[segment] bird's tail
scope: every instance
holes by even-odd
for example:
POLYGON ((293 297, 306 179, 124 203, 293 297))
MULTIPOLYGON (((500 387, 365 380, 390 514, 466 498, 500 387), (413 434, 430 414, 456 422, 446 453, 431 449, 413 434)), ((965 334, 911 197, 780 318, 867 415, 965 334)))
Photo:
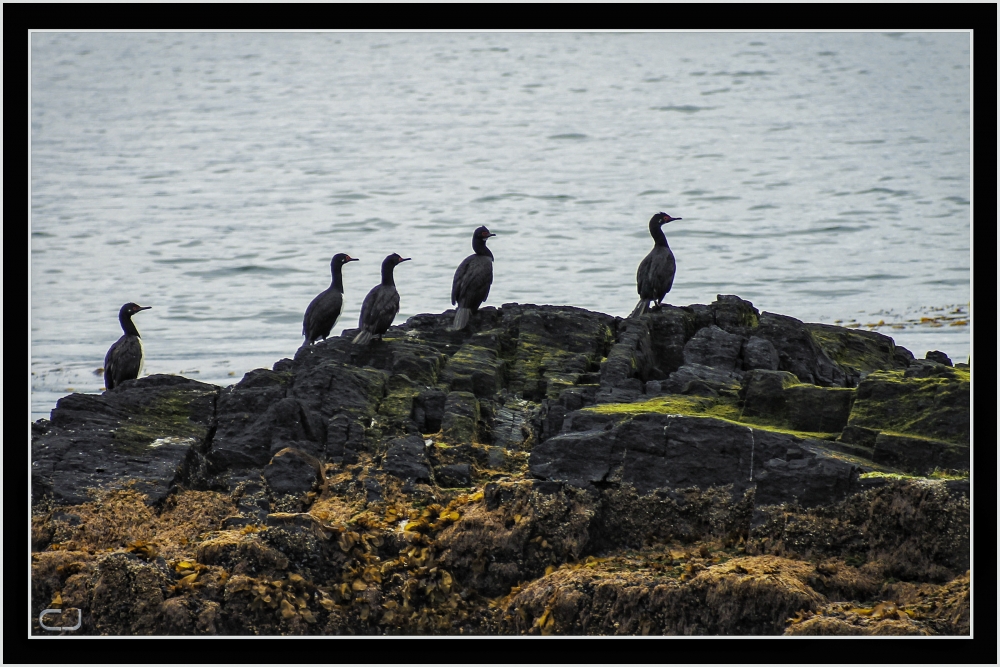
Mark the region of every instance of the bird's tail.
POLYGON ((455 318, 453 324, 453 330, 460 330, 465 328, 469 321, 471 314, 471 310, 466 307, 459 307, 456 311, 455 318))
POLYGON ((644 314, 647 308, 648 304, 648 300, 644 299, 640 299, 640 300, 635 308, 628 317, 633 317, 638 316, 644 314))
POLYGON ((364 328, 357 334, 353 340, 353 344, 363 345, 367 345, 370 341, 372 337, 372 333, 364 328))

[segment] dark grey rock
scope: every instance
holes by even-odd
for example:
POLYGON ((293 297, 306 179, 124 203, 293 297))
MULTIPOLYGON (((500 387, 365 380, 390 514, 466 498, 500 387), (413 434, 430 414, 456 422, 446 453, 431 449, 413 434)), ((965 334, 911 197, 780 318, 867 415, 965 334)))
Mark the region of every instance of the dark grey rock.
POLYGON ((459 444, 473 442, 477 434, 477 425, 480 418, 480 408, 479 401, 472 392, 452 391, 446 397, 445 407, 441 430, 444 438, 447 442, 459 444))
POLYGON ((617 428, 616 439, 617 449, 623 451, 621 482, 634 485, 641 493, 664 487, 680 488, 695 486, 703 489, 713 486, 732 484, 743 487, 749 483, 753 442, 751 429, 717 419, 649 414, 638 416, 617 428))
POLYGON ((881 333, 829 325, 809 323, 804 326, 811 333, 814 341, 830 360, 834 361, 847 377, 844 386, 856 387, 861 379, 873 371, 906 368, 913 359, 913 355, 906 349, 895 345, 893 339, 881 333))
POLYGON ((596 394, 596 404, 617 403, 629 403, 644 398, 643 385, 636 379, 635 384, 625 387, 601 387, 596 394))
POLYGON ((644 381, 655 366, 655 354, 651 337, 649 318, 643 316, 622 321, 618 326, 617 341, 611 346, 606 359, 600 364, 600 379, 601 393, 605 393, 613 388, 623 388, 641 393, 644 381))
POLYGON ((804 442, 795 447, 802 455, 781 464, 780 460, 768 462, 763 469, 755 473, 756 488, 755 504, 766 505, 794 502, 804 507, 810 507, 835 503, 860 490, 859 479, 859 468, 855 465, 837 458, 828 450, 821 446, 804 442))
POLYGON ((545 440, 559 434, 562 429, 567 410, 560 403, 551 403, 546 401, 547 404, 543 407, 543 417, 539 436, 541 440, 545 440))
POLYGON ((178 376, 154 375, 128 381, 101 395, 72 394, 60 399, 44 432, 35 431, 32 436, 31 460, 33 501, 48 495, 61 504, 77 504, 90 500, 89 489, 114 488, 135 480, 135 489, 147 495, 150 503, 161 503, 175 486, 194 480, 204 482, 202 453, 208 440, 218 387, 178 376))
POLYGON ((683 355, 685 365, 699 364, 716 368, 731 372, 741 369, 739 359, 744 340, 741 336, 729 333, 714 324, 698 331, 684 346, 683 355))
POLYGON ((529 460, 530 473, 537 479, 597 490, 607 485, 628 484, 643 492, 661 488, 701 488, 730 486, 736 494, 756 484, 759 503, 799 502, 805 506, 837 501, 857 490, 859 467, 839 459, 816 441, 806 441, 792 435, 751 428, 715 418, 644 414, 624 421, 610 429, 565 433, 536 445, 529 460))
POLYGON ((713 313, 715 325, 727 332, 745 339, 755 330, 759 323, 760 312, 751 303, 735 295, 717 295, 717 300, 709 306, 713 313))
POLYGON ((921 475, 929 474, 937 468, 945 470, 968 470, 970 466, 970 450, 969 446, 925 438, 885 433, 878 433, 872 457, 874 462, 921 475))
POLYGON ((440 430, 444 415, 447 392, 436 388, 428 388, 420 391, 414 402, 414 419, 421 433, 435 433, 440 430))
POLYGON ((622 420, 621 415, 608 414, 585 410, 581 410, 566 415, 563 422, 563 432, 578 432, 594 430, 608 430, 622 420))
POLYGON ((525 306, 517 304, 503 304, 503 325, 511 335, 516 334, 517 343, 512 351, 514 357, 505 372, 508 392, 527 400, 538 402, 546 398, 558 399, 562 391, 578 384, 583 376, 597 371, 600 360, 609 354, 615 331, 615 317, 566 306, 525 306))
POLYGON ((766 370, 758 369, 746 373, 743 393, 743 414, 748 417, 765 416, 776 416, 782 418, 787 417, 787 396, 785 389, 798 383, 798 379, 794 374, 787 371, 766 370))
POLYGON ((448 386, 450 392, 463 392, 472 393, 481 398, 490 398, 503 387, 506 363, 498 356, 499 342, 495 334, 481 333, 474 336, 449 358, 441 376, 442 381, 448 386))
POLYGON ((951 367, 953 366, 951 359, 944 353, 940 351, 928 351, 925 355, 925 359, 951 367))
MULTIPOLYGON (((502 405, 497 406, 492 431, 492 441, 495 446, 511 450, 520 450, 532 434, 531 422, 537 413, 537 407, 524 400, 509 397, 502 405)), ((564 398, 570 392, 564 392, 563 397, 564 398)))
POLYGON ((438 486, 446 488, 468 487, 472 484, 471 471, 471 466, 467 464, 440 465, 434 469, 434 475, 438 486))
POLYGON ((689 308, 665 305, 658 309, 641 317, 649 331, 652 368, 643 369, 642 377, 647 380, 662 380, 675 371, 684 363, 683 351, 685 344, 700 327, 696 325, 696 317, 689 308))
POLYGON ((563 481, 578 487, 592 487, 594 483, 604 481, 609 474, 612 464, 612 451, 615 439, 613 431, 591 431, 566 433, 541 442, 534 447, 529 458, 529 470, 531 475, 539 479, 554 481, 563 481))
POLYGON ((505 449, 501 447, 490 447, 488 450, 487 466, 494 469, 502 467, 507 462, 507 454, 505 449))
POLYGON ((870 451, 874 449, 879 431, 874 429, 866 428, 849 424, 843 430, 838 440, 843 443, 866 448, 870 451))
POLYGON ((854 389, 832 388, 803 384, 791 373, 786 371, 770 371, 757 369, 748 373, 743 394, 743 415, 750 417, 764 417, 786 422, 790 428, 801 431, 831 433, 841 432, 847 424, 855 396, 854 389))
POLYGON ((596 403, 596 396, 600 386, 592 383, 591 385, 577 386, 566 389, 561 392, 558 401, 565 407, 567 411, 574 411, 596 403))
POLYGON ((383 491, 382 486, 375 478, 366 478, 364 481, 364 486, 366 494, 366 502, 370 503, 383 501, 383 491))
POLYGON ((357 462, 357 453, 365 448, 365 425, 362 418, 358 418, 343 414, 339 414, 330 418, 326 428, 327 436, 324 458, 330 461, 352 463, 357 462))
POLYGON ((742 371, 728 371, 723 369, 693 363, 681 366, 664 381, 660 382, 662 390, 670 393, 707 396, 729 395, 734 396, 738 395, 742 387, 742 371))
POLYGON ((920 360, 915 360, 908 366, 904 372, 904 377, 909 378, 951 378, 955 376, 948 369, 954 367, 929 359, 922 359, 920 360))
POLYGON ((784 390, 787 398, 788 419, 793 430, 826 433, 840 433, 847 424, 855 396, 854 389, 821 387, 809 385, 795 385, 784 390))
POLYGON ((792 372, 803 382, 825 386, 846 387, 848 378, 844 371, 832 361, 818 345, 812 335, 809 327, 798 319, 766 312, 761 315, 755 335, 767 340, 772 344, 778 353, 779 361, 778 370, 792 372))
POLYGON ((322 481, 322 470, 318 460, 299 450, 291 448, 285 448, 274 455, 270 462, 263 470, 263 475, 273 493, 280 494, 302 495, 312 490, 322 481))
POLYGON ((382 469, 386 472, 402 479, 420 483, 430 483, 430 467, 426 457, 424 440, 417 436, 406 436, 391 441, 382 463, 382 469))
POLYGON ((779 365, 779 357, 777 351, 772 343, 766 339, 756 336, 751 336, 747 341, 744 347, 743 354, 743 365, 744 369, 749 370, 759 369, 766 370, 777 370, 779 365))
POLYGON ((217 473, 230 469, 259 468, 267 464, 271 457, 272 423, 275 419, 274 406, 285 398, 287 387, 291 380, 291 373, 278 373, 264 369, 257 369, 246 374, 240 382, 222 390, 218 400, 217 417, 217 428, 211 448, 207 454, 211 471, 217 473))

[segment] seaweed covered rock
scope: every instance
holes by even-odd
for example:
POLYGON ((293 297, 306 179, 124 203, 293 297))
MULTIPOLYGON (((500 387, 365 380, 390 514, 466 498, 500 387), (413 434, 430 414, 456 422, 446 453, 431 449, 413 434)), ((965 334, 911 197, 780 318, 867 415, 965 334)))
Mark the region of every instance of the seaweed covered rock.
POLYGON ((514 304, 480 309, 462 331, 452 331, 453 312, 416 315, 364 349, 351 344, 351 332, 306 347, 224 389, 173 376, 149 376, 99 396, 67 395, 51 416, 32 425, 32 607, 81 610, 81 634, 783 634, 967 634, 969 589, 969 369, 944 365, 941 355, 918 361, 883 335, 762 314, 739 296, 721 295, 711 305, 666 306, 627 320, 572 307, 514 304))

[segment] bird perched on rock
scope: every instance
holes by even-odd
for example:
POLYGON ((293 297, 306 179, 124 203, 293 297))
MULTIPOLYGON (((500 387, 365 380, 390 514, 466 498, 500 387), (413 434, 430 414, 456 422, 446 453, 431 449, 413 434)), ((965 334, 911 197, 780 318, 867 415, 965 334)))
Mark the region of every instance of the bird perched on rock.
POLYGON ((399 309, 399 295, 394 284, 393 271, 396 265, 411 260, 394 253, 384 259, 381 268, 382 279, 380 284, 375 287, 368 293, 363 302, 359 322, 360 331, 353 340, 353 344, 366 345, 375 334, 380 338, 387 331, 399 309))
POLYGON ((119 314, 119 321, 124 332, 123 336, 111 346, 106 355, 104 362, 104 376, 106 389, 110 390, 124 381, 137 378, 141 370, 143 361, 143 348, 139 332, 131 319, 134 314, 152 307, 142 307, 132 302, 122 305, 119 314))
POLYGON ((359 260, 344 253, 334 255, 331 262, 332 282, 329 288, 322 292, 313 299, 305 311, 303 322, 303 333, 307 344, 313 344, 316 340, 321 338, 325 340, 329 335, 338 318, 342 311, 343 303, 343 289, 342 268, 346 263, 359 260))
POLYGON ((490 232, 484 225, 475 230, 472 240, 473 254, 463 260, 454 274, 452 293, 452 304, 457 306, 452 329, 457 330, 465 328, 472 313, 476 312, 483 301, 487 298, 493 279, 493 255, 486 245, 487 238, 497 235, 490 232))
POLYGON ((636 276, 638 293, 641 298, 629 317, 645 313, 650 300, 655 300, 656 307, 660 307, 662 300, 672 287, 676 269, 675 260, 662 229, 662 225, 683 218, 674 218, 662 211, 652 216, 649 222, 649 231, 654 241, 654 247, 640 263, 636 276))

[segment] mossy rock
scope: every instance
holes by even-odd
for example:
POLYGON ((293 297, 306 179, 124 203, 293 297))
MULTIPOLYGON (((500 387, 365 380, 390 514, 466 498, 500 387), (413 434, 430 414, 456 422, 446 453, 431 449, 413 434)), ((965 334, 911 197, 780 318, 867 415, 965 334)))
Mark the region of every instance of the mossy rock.
POLYGON ((585 408, 580 412, 604 415, 615 415, 624 418, 647 413, 655 413, 679 415, 712 417, 762 430, 791 435, 805 439, 833 440, 837 437, 837 432, 809 431, 793 428, 787 419, 780 417, 772 417, 765 415, 747 415, 736 398, 724 396, 714 397, 677 395, 668 395, 631 403, 609 403, 585 408))
POLYGON ((826 387, 800 383, 792 373, 781 371, 755 370, 750 373, 746 381, 743 416, 760 417, 775 423, 783 423, 794 430, 812 432, 840 432, 846 426, 856 391, 848 388, 826 387))
POLYGON ((464 345, 450 358, 441 374, 441 378, 451 391, 471 392, 482 398, 492 397, 503 385, 505 380, 505 363, 499 356, 497 349, 474 344, 470 342, 464 345))
POLYGON ((894 344, 893 339, 880 333, 822 324, 807 324, 806 327, 821 350, 848 374, 852 385, 856 385, 861 378, 874 371, 905 369, 914 356, 907 350, 894 344))
POLYGON ((953 444, 969 446, 970 438, 971 382, 969 370, 939 366, 936 374, 928 377, 912 377, 909 371, 883 371, 872 373, 858 386, 856 399, 848 422, 850 426, 938 440, 953 444))
POLYGON ((184 386, 155 393, 148 402, 136 407, 113 433, 113 443, 116 451, 133 454, 144 453, 150 445, 158 441, 203 443, 208 433, 218 390, 207 385, 194 387, 184 386))

